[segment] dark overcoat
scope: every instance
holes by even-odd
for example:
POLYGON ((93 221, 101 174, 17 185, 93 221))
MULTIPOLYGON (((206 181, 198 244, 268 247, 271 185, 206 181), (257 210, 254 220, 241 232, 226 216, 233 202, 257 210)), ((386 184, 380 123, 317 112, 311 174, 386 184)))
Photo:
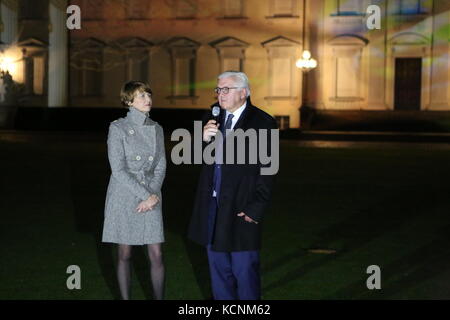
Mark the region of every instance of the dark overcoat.
MULTIPOLYGON (((212 250, 225 252, 255 250, 259 250, 261 246, 261 234, 264 212, 270 201, 275 175, 261 175, 260 170, 262 166, 259 157, 257 164, 250 164, 247 155, 245 164, 237 164, 235 159, 234 164, 223 163, 222 168, 222 176, 214 234, 212 245, 212 250), (244 213, 259 223, 258 224, 246 222, 243 217, 236 216, 240 211, 244 213)), ((213 190, 214 165, 203 163, 201 172, 199 177, 193 212, 189 226, 188 237, 192 240, 202 245, 207 245, 208 231, 208 213, 213 190)), ((233 130, 240 129, 246 130, 255 129, 258 134, 258 145, 260 137, 258 129, 277 129, 276 122, 273 117, 251 104, 248 98, 246 107, 240 117, 233 130)), ((219 117, 221 126, 224 126, 225 110, 221 109, 219 117)), ((209 110, 203 119, 203 126, 212 116, 209 110)), ((245 154, 249 155, 249 139, 245 139, 245 154)), ((270 143, 270 130, 268 136, 269 153, 271 148, 270 143)), ((237 155, 235 147, 235 156, 237 155)), ((204 147, 208 144, 204 143, 204 147)))

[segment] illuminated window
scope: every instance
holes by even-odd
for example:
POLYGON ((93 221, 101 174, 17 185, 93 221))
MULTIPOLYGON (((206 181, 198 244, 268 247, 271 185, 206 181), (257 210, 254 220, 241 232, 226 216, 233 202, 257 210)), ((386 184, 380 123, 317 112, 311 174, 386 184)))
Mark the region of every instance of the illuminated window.
POLYGON ((190 19, 195 17, 196 16, 198 7, 197 0, 176 0, 175 5, 175 14, 176 18, 183 19, 190 19))
POLYGON ((245 42, 235 38, 231 37, 227 37, 209 44, 216 49, 219 57, 220 63, 220 71, 222 72, 231 70, 238 71, 243 71, 243 67, 245 58, 245 51, 249 44, 245 42))
POLYGON ((273 99, 281 98, 284 99, 289 99, 296 96, 295 75, 296 68, 295 67, 295 61, 298 45, 298 43, 289 39, 280 36, 262 43, 262 45, 266 48, 269 59, 268 80, 269 78, 269 96, 266 98, 273 99))
POLYGON ((28 1, 30 0, 21 0, 19 3, 19 15, 20 19, 41 20, 48 19, 48 11, 49 13, 48 5, 48 1, 40 0, 28 1))
POLYGON ((289 129, 290 125, 290 117, 288 116, 279 116, 275 115, 275 119, 277 123, 277 127, 281 130, 289 129))
POLYGON ((362 63, 362 58, 364 47, 367 45, 368 41, 360 37, 352 36, 340 36, 333 39, 328 43, 331 47, 333 59, 333 64, 330 71, 332 80, 331 89, 333 87, 332 100, 337 101, 356 101, 362 99, 363 94, 361 85, 363 76, 362 63))
POLYGON ((82 96, 100 96, 102 93, 102 72, 101 68, 103 60, 102 52, 98 51, 91 51, 85 53, 82 58, 82 65, 81 70, 78 71, 81 73, 81 92, 80 92, 82 96))
POLYGON ((103 76, 104 48, 106 45, 101 41, 93 38, 89 38, 73 45, 73 49, 71 53, 70 61, 71 67, 71 95, 76 96, 102 96, 103 76))
POLYGON ((135 37, 137 38, 126 39, 119 42, 125 51, 125 81, 138 80, 148 82, 149 78, 149 61, 150 51, 153 44, 143 39, 135 37))
POLYGON ((226 0, 222 3, 224 3, 224 16, 230 18, 235 18, 242 17, 244 16, 243 7, 243 0, 226 0))
POLYGON ((18 43, 18 47, 22 48, 23 56, 23 64, 25 91, 27 95, 46 95, 46 76, 47 64, 48 48, 46 43, 34 38, 30 38, 18 43))
POLYGON ((44 57, 40 56, 41 57, 34 57, 33 60, 33 93, 36 95, 43 95, 44 93, 44 87, 45 65, 45 61, 44 57))
POLYGON ((175 96, 189 96, 193 95, 191 91, 193 88, 193 82, 194 82, 192 78, 193 74, 193 58, 176 58, 175 61, 175 91, 174 89, 175 96))
POLYGON ((30 57, 26 57, 24 60, 25 66, 25 90, 26 94, 31 95, 41 95, 45 94, 45 84, 44 80, 45 76, 45 58, 42 56, 34 56, 30 57))
POLYGON ((418 14, 425 13, 425 9, 422 5, 420 0, 400 0, 400 6, 399 11, 401 15, 414 15, 418 14))
POLYGON ((10 6, 10 3, 6 4, 5 1, 0 1, 0 16, 3 23, 3 28, 1 31, 1 41, 7 44, 10 44, 17 40, 18 32, 18 17, 19 11, 17 6, 10 6))
POLYGON ((227 70, 242 71, 242 59, 236 58, 225 58, 223 59, 222 68, 222 72, 226 71, 227 70))
POLYGON ((149 53, 146 51, 142 51, 138 52, 131 52, 127 54, 126 59, 126 81, 135 80, 143 81, 144 82, 148 82, 149 68, 149 53))
POLYGON ((361 65, 360 61, 361 59, 360 55, 356 54, 348 57, 337 57, 336 60, 337 79, 336 80, 336 97, 340 98, 351 97, 359 97, 359 92, 358 83, 360 80, 360 71, 361 65))
POLYGON ((146 0, 128 0, 126 1, 126 5, 127 15, 128 19, 136 20, 140 20, 149 19, 150 5, 150 1, 146 0))
POLYGON ((103 17, 103 9, 105 5, 106 5, 105 0, 82 0, 80 8, 81 10, 82 18, 86 20, 101 20, 103 17))
POLYGON ((280 53, 285 57, 280 57, 271 59, 272 76, 271 79, 271 88, 272 96, 277 97, 290 97, 291 93, 292 80, 292 75, 291 75, 293 68, 292 69, 291 57, 289 57, 288 52, 280 53))
POLYGON ((172 87, 171 98, 191 98, 195 97, 195 73, 196 53, 200 44, 188 38, 174 38, 169 41, 167 46, 172 60, 172 87))
POLYGON ((298 1, 292 0, 272 0, 272 5, 271 3, 272 11, 272 15, 275 17, 286 17, 293 16, 295 15, 296 3, 298 1))
POLYGON ((349 15, 363 15, 363 7, 364 1, 358 0, 338 0, 338 15, 342 16, 349 15))

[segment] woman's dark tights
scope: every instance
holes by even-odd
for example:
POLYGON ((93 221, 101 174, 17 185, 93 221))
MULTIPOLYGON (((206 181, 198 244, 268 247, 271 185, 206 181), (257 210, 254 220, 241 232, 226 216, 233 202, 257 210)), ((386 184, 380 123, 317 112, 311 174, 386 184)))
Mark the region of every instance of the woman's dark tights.
MULTIPOLYGON (((161 244, 151 244, 147 245, 148 257, 149 258, 150 270, 152 284, 154 297, 157 300, 162 300, 164 295, 165 268, 162 257, 161 244)), ((132 246, 119 244, 118 247, 118 257, 117 276, 122 299, 128 300, 130 296, 131 272, 130 268, 131 262, 131 256, 132 246)))

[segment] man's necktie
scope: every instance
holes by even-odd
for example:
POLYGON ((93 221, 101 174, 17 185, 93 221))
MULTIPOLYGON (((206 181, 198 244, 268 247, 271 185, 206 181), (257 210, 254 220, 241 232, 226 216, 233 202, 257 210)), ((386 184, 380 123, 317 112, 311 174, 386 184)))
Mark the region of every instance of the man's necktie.
MULTIPOLYGON (((234 116, 233 114, 229 114, 226 121, 225 126, 225 130, 227 129, 231 129, 232 121, 232 120, 234 116)), ((223 133, 224 135, 225 137, 225 132, 223 133)))
POLYGON ((220 158, 223 158, 223 141, 225 140, 226 132, 227 129, 231 129, 232 124, 232 120, 234 116, 233 114, 229 114, 225 123, 225 125, 221 130, 223 138, 222 141, 218 141, 218 143, 216 151, 216 163, 214 167, 213 189, 215 193, 216 198, 218 198, 220 192, 221 178, 221 164, 217 163, 217 159, 220 159, 221 159, 223 163, 225 159, 220 158))

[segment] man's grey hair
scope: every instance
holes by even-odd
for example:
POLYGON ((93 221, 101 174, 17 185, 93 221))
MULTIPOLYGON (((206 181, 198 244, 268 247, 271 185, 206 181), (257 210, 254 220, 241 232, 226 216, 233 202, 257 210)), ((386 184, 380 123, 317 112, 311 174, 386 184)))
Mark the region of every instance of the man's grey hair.
POLYGON ((230 77, 234 79, 236 86, 240 87, 245 88, 247 93, 246 97, 250 97, 250 92, 249 81, 247 76, 245 73, 236 71, 228 71, 224 72, 218 76, 218 79, 228 78, 230 77))

